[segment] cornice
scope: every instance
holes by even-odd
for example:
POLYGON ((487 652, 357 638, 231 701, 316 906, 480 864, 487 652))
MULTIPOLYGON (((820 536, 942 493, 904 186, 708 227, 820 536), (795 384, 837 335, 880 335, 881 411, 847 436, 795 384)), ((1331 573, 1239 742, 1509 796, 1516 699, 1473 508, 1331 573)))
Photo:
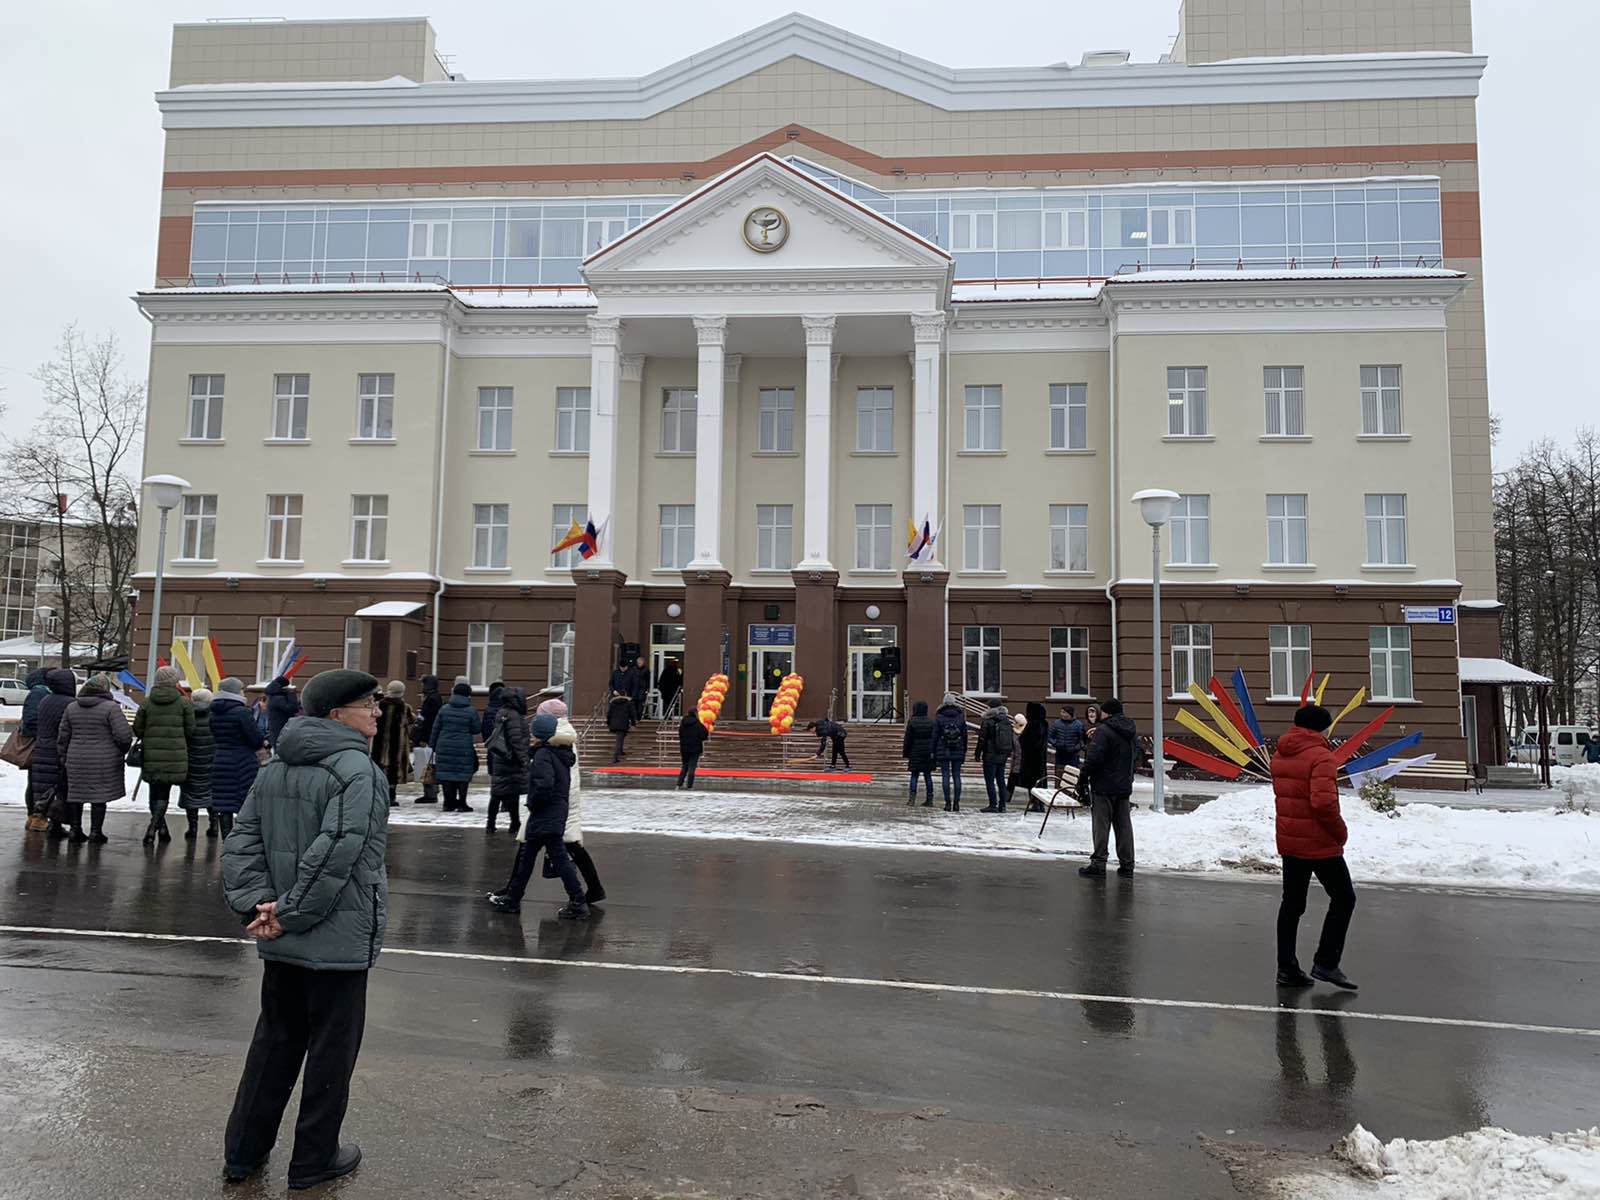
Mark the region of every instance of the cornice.
POLYGON ((1476 96, 1486 58, 1453 53, 1246 59, 1204 64, 1163 63, 1100 67, 948 68, 799 14, 790 14, 645 75, 626 79, 401 82, 372 84, 206 85, 168 89, 155 94, 165 129, 487 123, 555 121, 640 120, 670 109, 791 57, 798 57, 949 112, 1476 96))

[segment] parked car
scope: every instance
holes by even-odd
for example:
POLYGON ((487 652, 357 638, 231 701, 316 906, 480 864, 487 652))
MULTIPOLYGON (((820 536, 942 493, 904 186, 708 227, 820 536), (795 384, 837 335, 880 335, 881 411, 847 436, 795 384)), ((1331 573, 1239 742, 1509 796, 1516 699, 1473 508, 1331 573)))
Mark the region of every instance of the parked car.
POLYGON ((21 679, 10 677, 0 677, 0 704, 21 706, 25 701, 29 690, 21 679))
MULTIPOLYGON (((1598 736, 1586 727, 1573 725, 1552 725, 1547 728, 1551 747, 1550 760, 1552 764, 1569 766, 1582 761, 1585 748, 1598 736)), ((1525 764, 1537 764, 1540 758, 1537 728, 1525 729, 1511 748, 1512 761, 1525 764)))

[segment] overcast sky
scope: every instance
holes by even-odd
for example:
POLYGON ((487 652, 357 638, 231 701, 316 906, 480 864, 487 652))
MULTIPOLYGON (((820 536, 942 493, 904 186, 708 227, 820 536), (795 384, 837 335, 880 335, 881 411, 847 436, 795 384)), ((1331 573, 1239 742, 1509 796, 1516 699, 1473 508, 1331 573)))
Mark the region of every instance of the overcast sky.
MULTIPOLYGON (((172 23, 216 17, 412 16, 424 8, 406 0, 223 0, 51 1, 10 22, 0 53, 5 119, 0 125, 0 249, 8 274, 0 333, 0 392, 6 433, 19 432, 38 411, 36 371, 68 321, 121 336, 130 373, 144 377, 148 329, 127 297, 153 280, 163 136, 152 94, 166 83, 172 23)), ((1478 101, 1491 403, 1503 419, 1499 466, 1539 437, 1567 438, 1577 425, 1595 420, 1594 342, 1600 329, 1590 281, 1596 259, 1587 246, 1600 187, 1595 151, 1593 54, 1600 39, 1600 5, 1593 0, 1476 0, 1475 48, 1491 58, 1478 101)), ((604 4, 454 2, 431 12, 441 53, 451 56, 455 70, 477 79, 638 75, 791 11, 801 0, 612 0, 604 4)), ((863 0, 812 0, 801 7, 812 16, 927 59, 952 66, 1035 65, 1078 58, 1085 49, 1125 48, 1145 62, 1166 51, 1176 30, 1177 0, 1122 0, 1118 3, 924 0, 914 5, 863 0)))

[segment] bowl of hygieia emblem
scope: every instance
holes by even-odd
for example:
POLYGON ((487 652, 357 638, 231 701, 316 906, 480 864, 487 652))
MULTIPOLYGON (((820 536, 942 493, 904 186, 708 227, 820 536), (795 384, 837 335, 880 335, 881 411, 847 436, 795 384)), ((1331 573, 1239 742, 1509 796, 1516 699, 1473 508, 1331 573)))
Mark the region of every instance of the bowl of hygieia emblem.
POLYGON ((763 252, 774 251, 783 245, 788 235, 788 223, 786 217, 775 208, 761 207, 750 212, 745 221, 744 237, 750 248, 763 252))

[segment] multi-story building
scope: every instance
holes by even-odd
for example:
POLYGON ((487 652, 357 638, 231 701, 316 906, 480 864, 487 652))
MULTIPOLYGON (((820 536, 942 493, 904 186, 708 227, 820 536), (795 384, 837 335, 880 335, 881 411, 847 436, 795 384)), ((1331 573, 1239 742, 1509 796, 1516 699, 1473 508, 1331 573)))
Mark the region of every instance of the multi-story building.
POLYGON ((137 297, 153 328, 147 468, 187 478, 159 637, 217 636, 230 669, 263 680, 291 638, 311 648, 314 667, 359 661, 383 676, 466 675, 536 686, 574 676, 580 705, 598 700, 620 645, 682 659, 690 691, 718 668, 734 675, 737 716, 759 713, 789 667, 806 676, 804 708, 860 719, 947 689, 1022 699, 1120 695, 1149 711, 1151 537, 1129 497, 1158 486, 1181 494, 1163 546, 1163 655, 1172 714, 1189 685, 1242 666, 1273 721, 1311 672, 1332 672, 1340 701, 1360 687, 1443 754, 1463 752, 1458 626, 1417 617, 1459 611, 1479 654, 1494 635, 1494 578, 1473 104, 1485 60, 1470 53, 1468 0, 1307 0, 1293 5, 1187 0, 1172 55, 1144 65, 1110 53, 1040 68, 952 70, 793 15, 637 79, 477 83, 444 70, 425 21, 238 22, 175 29, 171 87, 158 95, 167 135, 156 287, 137 297), (600 530, 593 557, 550 553, 570 525, 600 530), (913 559, 909 539, 924 525, 937 537, 913 559), (889 646, 902 651, 903 676, 883 671, 889 646))

